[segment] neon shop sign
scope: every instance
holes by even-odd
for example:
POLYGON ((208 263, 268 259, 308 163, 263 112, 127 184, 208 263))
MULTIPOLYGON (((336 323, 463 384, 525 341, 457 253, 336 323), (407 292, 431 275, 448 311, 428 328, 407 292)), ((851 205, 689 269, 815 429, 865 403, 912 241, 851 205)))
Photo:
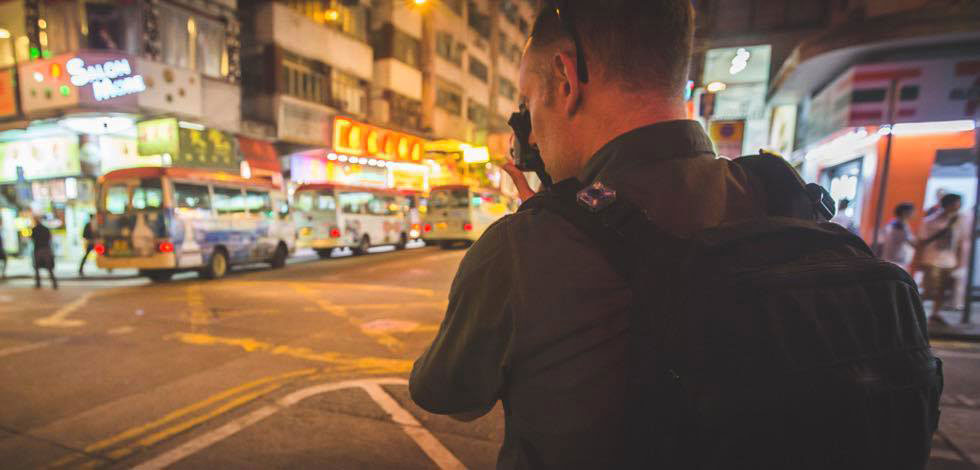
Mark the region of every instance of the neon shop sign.
POLYGON ((128 59, 109 60, 103 63, 88 65, 79 57, 74 57, 65 63, 66 70, 70 76, 71 83, 77 87, 83 87, 91 83, 95 101, 101 101, 131 94, 140 93, 147 89, 142 75, 134 75, 128 59))

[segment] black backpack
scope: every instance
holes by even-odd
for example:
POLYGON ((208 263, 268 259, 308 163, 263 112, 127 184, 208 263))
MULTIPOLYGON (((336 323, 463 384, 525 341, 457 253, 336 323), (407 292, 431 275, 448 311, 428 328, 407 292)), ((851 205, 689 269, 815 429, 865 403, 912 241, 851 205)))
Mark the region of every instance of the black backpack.
POLYGON ((939 417, 939 400, 943 385, 942 362, 931 354, 923 308, 915 282, 899 266, 877 259, 860 237, 814 216, 822 204, 783 160, 767 155, 738 158, 735 163, 763 184, 769 194, 769 217, 706 230, 689 239, 679 239, 655 227, 641 209, 598 182, 586 189, 575 179, 560 182, 525 202, 520 210, 548 210, 561 216, 595 241, 619 273, 631 284, 635 299, 631 316, 627 407, 629 419, 626 468, 672 469, 925 469, 939 417))

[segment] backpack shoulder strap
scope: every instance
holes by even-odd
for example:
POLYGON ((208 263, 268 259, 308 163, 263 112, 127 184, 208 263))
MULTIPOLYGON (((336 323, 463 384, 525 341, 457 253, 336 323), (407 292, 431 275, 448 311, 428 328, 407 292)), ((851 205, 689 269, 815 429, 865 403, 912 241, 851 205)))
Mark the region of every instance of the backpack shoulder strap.
POLYGON ((749 174, 755 176, 765 191, 768 216, 807 219, 813 219, 818 216, 826 220, 832 218, 835 212, 833 200, 823 188, 815 184, 806 184, 795 170, 783 158, 773 154, 763 153, 756 155, 749 155, 735 159, 734 163, 749 174))

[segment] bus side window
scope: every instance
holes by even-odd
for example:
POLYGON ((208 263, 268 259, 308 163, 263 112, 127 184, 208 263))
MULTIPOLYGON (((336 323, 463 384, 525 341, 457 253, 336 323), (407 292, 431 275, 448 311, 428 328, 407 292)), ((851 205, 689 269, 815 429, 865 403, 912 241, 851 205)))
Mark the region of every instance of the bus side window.
POLYGON ((275 215, 272 206, 272 202, 269 193, 264 191, 247 191, 247 205, 249 213, 256 213, 268 218, 273 218, 275 215))
POLYGON ((227 188, 214 186, 214 206, 219 214, 232 214, 245 212, 245 199, 240 188, 227 188))
POLYGON ((180 183, 174 183, 174 201, 177 208, 187 209, 210 210, 211 204, 209 192, 207 187, 199 185, 180 183))
POLYGON ((129 204, 129 188, 125 185, 114 185, 108 187, 105 193, 105 209, 109 214, 120 215, 125 213, 129 204))

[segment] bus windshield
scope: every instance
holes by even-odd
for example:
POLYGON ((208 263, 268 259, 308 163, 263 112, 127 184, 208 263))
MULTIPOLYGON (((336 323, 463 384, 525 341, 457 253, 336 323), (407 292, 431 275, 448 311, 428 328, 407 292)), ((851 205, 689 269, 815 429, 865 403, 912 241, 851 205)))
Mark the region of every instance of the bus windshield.
POLYGON ((104 207, 107 212, 113 214, 122 214, 132 210, 153 210, 162 208, 164 204, 163 190, 161 180, 156 178, 154 179, 141 179, 138 185, 132 186, 126 183, 109 184, 104 192, 104 207))
POLYGON ((462 189, 438 190, 432 192, 428 201, 428 207, 432 209, 447 209, 468 208, 470 204, 469 193, 469 189, 461 188, 462 189))

